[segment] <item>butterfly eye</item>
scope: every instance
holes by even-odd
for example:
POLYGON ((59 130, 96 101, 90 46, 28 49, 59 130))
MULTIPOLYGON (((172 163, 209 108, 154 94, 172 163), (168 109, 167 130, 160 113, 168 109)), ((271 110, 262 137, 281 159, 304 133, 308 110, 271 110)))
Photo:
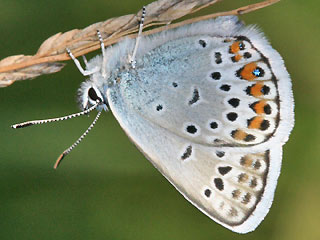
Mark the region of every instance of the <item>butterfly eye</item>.
POLYGON ((101 100, 100 96, 99 98, 95 90, 93 90, 95 89, 91 87, 88 91, 88 95, 91 100, 95 101, 100 100, 101 102, 101 100))

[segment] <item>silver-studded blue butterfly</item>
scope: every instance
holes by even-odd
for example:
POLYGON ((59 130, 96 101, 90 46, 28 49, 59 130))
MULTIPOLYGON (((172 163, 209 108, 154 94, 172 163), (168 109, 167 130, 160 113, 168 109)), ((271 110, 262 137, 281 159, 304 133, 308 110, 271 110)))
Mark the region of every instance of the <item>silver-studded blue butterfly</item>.
MULTIPOLYGON (((83 137, 92 128, 103 109, 110 109, 129 137, 158 170, 166 177, 183 196, 209 217, 229 229, 239 233, 246 233, 254 230, 266 216, 272 203, 282 161, 282 145, 286 142, 293 127, 294 119, 293 110, 294 106, 290 78, 281 57, 269 44, 262 33, 251 26, 245 26, 235 17, 220 17, 214 20, 203 21, 144 37, 140 35, 137 39, 126 39, 105 50, 102 41, 103 53, 88 62, 85 70, 81 70, 84 75, 89 75, 90 79, 82 84, 80 90, 80 101, 84 112, 64 117, 66 118, 84 114, 94 109, 98 110, 98 116, 83 136, 73 145, 61 155, 57 164, 83 137)), ((16 128, 37 123, 33 121, 12 126, 16 128)), ((58 119, 49 119, 42 122, 56 121, 58 119)), ((79 63, 71 54, 80 69, 79 63)))

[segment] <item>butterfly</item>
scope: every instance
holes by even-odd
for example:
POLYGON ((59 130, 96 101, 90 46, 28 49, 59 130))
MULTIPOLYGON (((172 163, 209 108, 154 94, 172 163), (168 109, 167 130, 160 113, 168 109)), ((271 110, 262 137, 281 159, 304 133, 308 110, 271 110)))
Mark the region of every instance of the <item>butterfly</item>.
MULTIPOLYGON (((98 110, 98 115, 87 131, 68 149, 60 157, 56 165, 75 147, 95 124, 103 110, 110 110, 128 136, 144 155, 182 195, 200 210, 216 222, 235 232, 246 233, 254 230, 266 216, 272 203, 281 167, 283 144, 287 141, 294 124, 294 104, 290 77, 278 52, 272 48, 262 33, 252 26, 245 26, 235 16, 227 16, 195 23, 149 36, 139 35, 137 39, 126 39, 105 50, 100 32, 98 34, 103 52, 88 62, 84 71, 69 50, 69 53, 82 73, 89 76, 89 80, 83 82, 79 90, 79 100, 84 112, 63 117, 64 119, 85 114, 94 109, 98 110)), ((22 124, 12 125, 16 128, 39 123, 39 121, 32 121, 22 124)), ((57 119, 41 120, 47 122, 61 120, 57 119)))

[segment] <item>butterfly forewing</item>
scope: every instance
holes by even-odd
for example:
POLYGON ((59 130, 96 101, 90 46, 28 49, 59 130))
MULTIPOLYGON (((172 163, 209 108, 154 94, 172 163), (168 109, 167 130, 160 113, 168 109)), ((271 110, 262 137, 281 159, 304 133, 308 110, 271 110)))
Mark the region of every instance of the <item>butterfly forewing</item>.
POLYGON ((171 41, 153 50, 137 61, 136 72, 124 71, 118 75, 124 81, 129 74, 129 80, 133 87, 123 88, 128 96, 134 96, 134 100, 129 104, 146 118, 182 137, 189 138, 198 143, 215 146, 234 146, 259 144, 268 140, 275 131, 279 121, 279 99, 276 80, 268 61, 261 53, 254 48, 248 39, 242 36, 230 38, 203 36, 199 35, 171 41))

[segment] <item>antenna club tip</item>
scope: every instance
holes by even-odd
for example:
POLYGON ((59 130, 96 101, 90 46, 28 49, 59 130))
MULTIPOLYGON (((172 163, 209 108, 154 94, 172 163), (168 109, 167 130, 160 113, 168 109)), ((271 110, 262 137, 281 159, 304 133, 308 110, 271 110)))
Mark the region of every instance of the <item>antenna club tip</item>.
POLYGON ((22 128, 23 128, 34 125, 34 123, 32 122, 26 122, 22 123, 11 125, 11 128, 15 129, 22 128))
POLYGON ((55 163, 53 168, 56 169, 57 169, 65 155, 63 152, 58 158, 56 161, 56 163, 55 163))

